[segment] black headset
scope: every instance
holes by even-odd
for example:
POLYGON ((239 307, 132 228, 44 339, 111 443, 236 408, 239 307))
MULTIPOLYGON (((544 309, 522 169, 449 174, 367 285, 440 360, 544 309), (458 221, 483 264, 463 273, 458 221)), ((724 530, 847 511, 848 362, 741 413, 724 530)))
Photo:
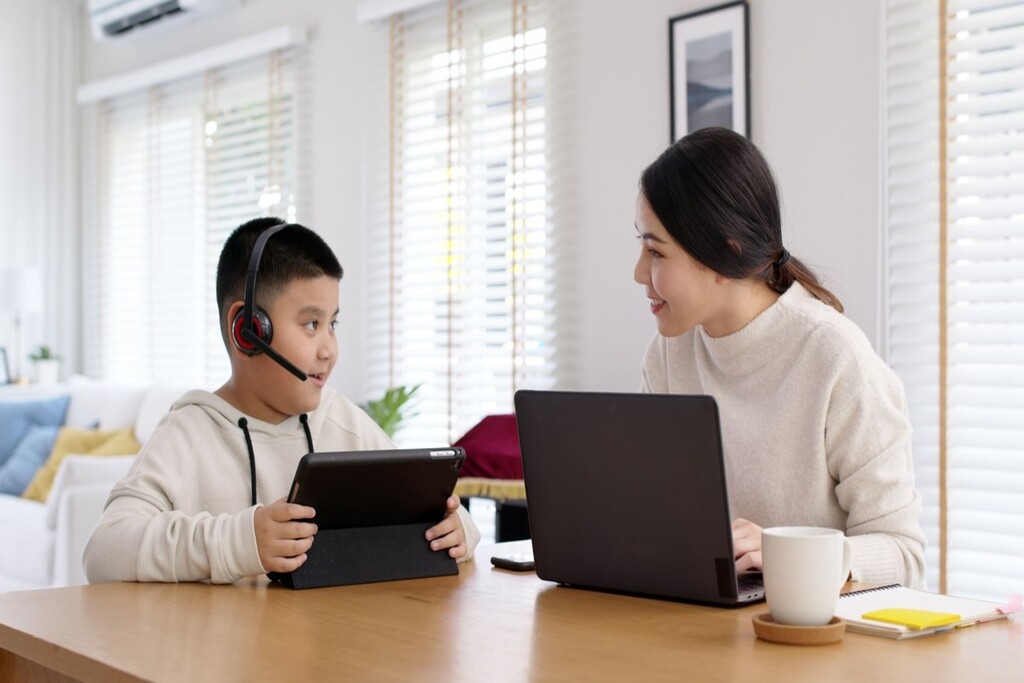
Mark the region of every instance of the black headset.
POLYGON ((231 324, 232 340, 237 348, 250 357, 263 353, 301 380, 305 382, 309 376, 274 350, 270 345, 273 335, 273 327, 269 315, 260 307, 255 304, 255 291, 259 265, 268 240, 276 233, 288 227, 288 222, 268 228, 260 234, 252 250, 245 283, 243 308, 236 314, 231 324))

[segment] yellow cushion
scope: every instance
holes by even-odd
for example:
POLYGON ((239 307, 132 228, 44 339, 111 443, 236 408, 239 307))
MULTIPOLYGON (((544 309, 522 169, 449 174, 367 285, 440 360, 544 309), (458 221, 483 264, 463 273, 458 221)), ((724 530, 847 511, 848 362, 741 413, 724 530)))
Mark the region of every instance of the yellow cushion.
POLYGON ((59 432, 51 454, 43 466, 39 468, 31 482, 22 495, 23 498, 45 502, 47 498, 62 460, 67 454, 77 454, 103 456, 108 455, 135 455, 141 447, 130 429, 108 431, 63 427, 59 432))

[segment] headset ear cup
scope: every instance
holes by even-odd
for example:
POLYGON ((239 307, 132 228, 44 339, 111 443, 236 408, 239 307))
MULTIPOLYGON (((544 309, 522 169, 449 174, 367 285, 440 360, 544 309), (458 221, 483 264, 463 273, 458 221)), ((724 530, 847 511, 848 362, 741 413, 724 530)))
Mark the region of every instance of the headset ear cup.
POLYGON ((254 308, 253 316, 254 326, 258 338, 265 344, 271 344, 273 337, 273 330, 271 320, 266 312, 258 306, 254 308))
POLYGON ((244 316, 241 308, 232 321, 231 330, 231 337, 235 347, 247 355, 252 355, 259 350, 254 345, 243 337, 242 330, 244 323, 244 316))
MULTIPOLYGON (((236 315, 232 323, 232 339, 236 347, 246 355, 253 356, 263 352, 257 345, 245 338, 243 334, 244 321, 244 307, 236 315)), ((263 309, 255 307, 253 313, 253 333, 265 344, 270 344, 273 336, 272 324, 269 317, 263 309)))

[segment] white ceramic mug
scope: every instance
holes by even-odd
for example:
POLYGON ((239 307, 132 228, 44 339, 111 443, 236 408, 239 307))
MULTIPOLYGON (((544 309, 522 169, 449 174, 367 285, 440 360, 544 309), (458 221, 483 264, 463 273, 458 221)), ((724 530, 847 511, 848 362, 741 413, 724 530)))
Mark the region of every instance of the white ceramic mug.
POLYGON ((782 624, 812 626, 829 624, 834 615, 840 591, 850 572, 850 545, 843 532, 835 529, 815 527, 775 527, 762 529, 762 555, 766 600, 773 620, 782 624))

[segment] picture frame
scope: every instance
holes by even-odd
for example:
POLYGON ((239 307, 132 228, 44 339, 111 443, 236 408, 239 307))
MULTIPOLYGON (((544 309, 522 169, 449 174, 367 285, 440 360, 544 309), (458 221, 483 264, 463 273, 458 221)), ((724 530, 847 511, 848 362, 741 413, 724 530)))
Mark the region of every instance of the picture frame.
POLYGON ((749 14, 746 0, 736 1, 669 18, 671 137, 672 143, 689 133, 708 126, 720 126, 729 128, 745 136, 750 137, 749 30, 749 14))
POLYGON ((5 385, 11 383, 11 379, 6 350, 4 347, 0 347, 0 385, 5 385))

